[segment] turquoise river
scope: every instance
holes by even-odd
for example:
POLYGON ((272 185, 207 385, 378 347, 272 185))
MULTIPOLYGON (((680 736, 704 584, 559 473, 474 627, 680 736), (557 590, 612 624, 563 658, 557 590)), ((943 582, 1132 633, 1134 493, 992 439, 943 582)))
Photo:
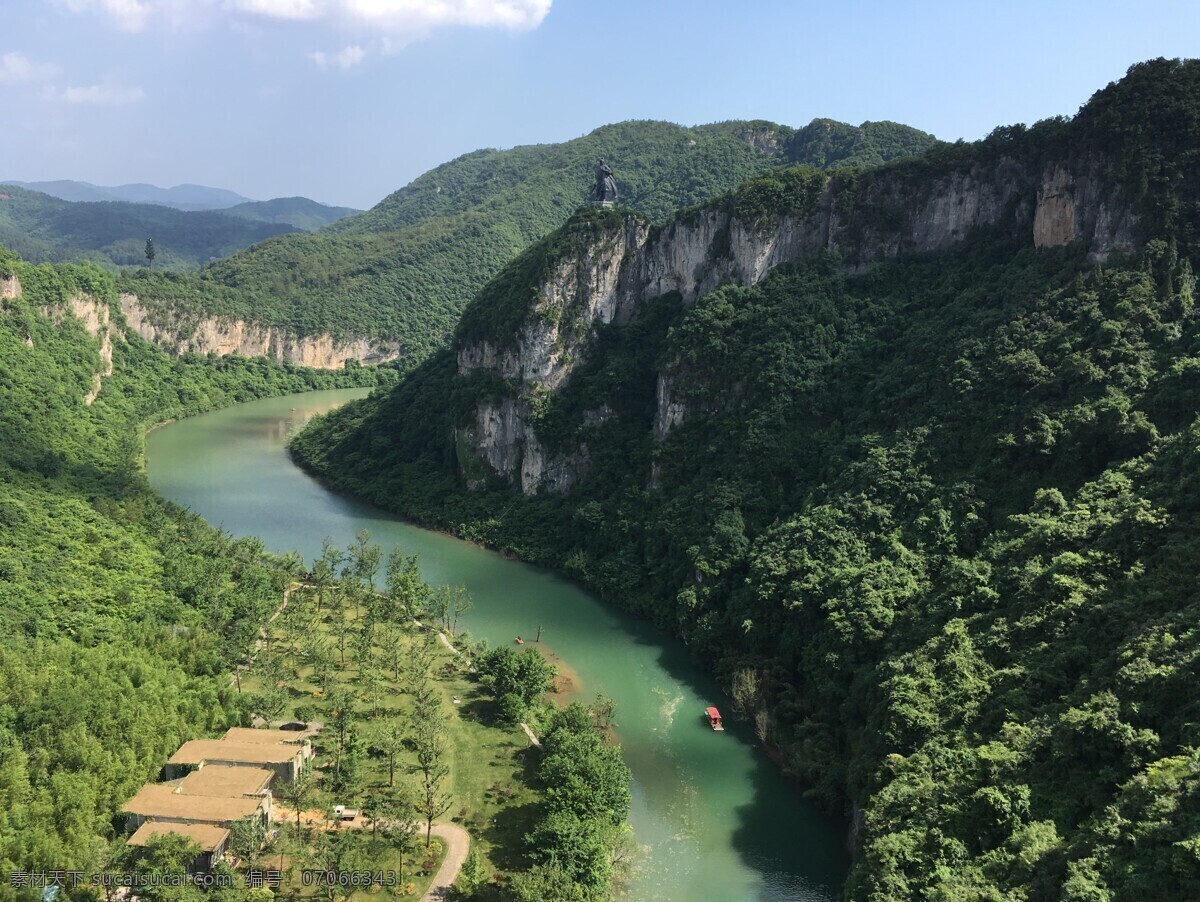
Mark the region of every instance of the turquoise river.
POLYGON ((711 732, 701 714, 707 704, 717 704, 728 716, 730 703, 677 640, 601 602, 564 579, 445 535, 412 526, 382 511, 333 493, 296 468, 286 453, 285 441, 311 417, 365 393, 365 389, 321 392, 253 402, 157 428, 146 438, 149 479, 159 492, 233 534, 259 536, 271 552, 298 550, 310 565, 326 536, 344 548, 363 527, 388 551, 395 546, 419 555, 423 573, 430 584, 465 584, 475 600, 464 626, 474 635, 499 644, 543 630, 542 643, 573 671, 585 700, 604 692, 617 702, 618 735, 633 775, 631 821, 642 850, 638 871, 624 894, 633 900, 719 900, 812 900, 837 898, 847 864, 844 824, 821 815, 757 748, 750 728, 732 718, 725 734, 711 732))

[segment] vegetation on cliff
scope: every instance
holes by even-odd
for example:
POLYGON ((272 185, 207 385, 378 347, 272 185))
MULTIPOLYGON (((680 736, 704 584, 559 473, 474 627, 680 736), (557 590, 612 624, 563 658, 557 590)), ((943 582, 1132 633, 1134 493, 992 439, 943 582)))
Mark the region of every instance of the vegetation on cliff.
POLYGON ((934 142, 932 136, 895 123, 867 123, 859 128, 820 119, 800 131, 766 122, 732 122, 689 128, 658 122, 629 122, 608 126, 569 142, 470 153, 426 173, 367 212, 342 221, 314 235, 291 235, 266 241, 181 279, 130 277, 126 287, 145 302, 193 312, 223 314, 289 328, 299 334, 348 333, 399 340, 414 363, 445 345, 459 315, 479 289, 525 248, 555 229, 589 194, 597 157, 607 157, 615 165, 623 203, 653 220, 665 219, 675 208, 705 201, 770 168, 798 161, 820 165, 863 165, 921 152, 934 142))
MULTIPOLYGON (((393 391, 318 420, 292 443, 295 456, 335 485, 402 512, 565 570, 614 600, 678 632, 723 677, 739 707, 815 795, 832 806, 861 807, 860 851, 846 891, 852 898, 1188 898, 1200 896, 1200 708, 1200 611, 1189 570, 1199 542, 1200 320, 1195 309, 1200 172, 1194 164, 1200 125, 1200 63, 1158 60, 1103 90, 1073 119, 998 131, 981 144, 938 148, 925 159, 865 175, 870 181, 891 170, 918 189, 931 174, 1019 155, 1040 165, 1094 158, 1137 218, 1140 244, 1134 256, 1091 263, 1082 244, 1040 250, 1010 227, 981 230, 953 249, 850 273, 834 253, 779 269, 753 288, 724 287, 685 307, 677 295, 644 299, 630 324, 599 327, 587 337, 586 356, 562 388, 538 401, 534 427, 548 454, 586 447, 590 467, 569 493, 522 496, 452 439, 480 402, 512 392, 499 378, 459 377, 452 352, 437 354, 393 391), (683 420, 656 436, 659 377, 665 377, 683 420)), ((534 273, 559 235, 492 283, 480 303, 519 296, 518 272, 534 273)), ((473 309, 462 328, 512 323, 509 314, 473 309)), ((777 182, 784 202, 807 183, 802 171, 777 182)), ((763 183, 733 196, 775 209, 763 183)))

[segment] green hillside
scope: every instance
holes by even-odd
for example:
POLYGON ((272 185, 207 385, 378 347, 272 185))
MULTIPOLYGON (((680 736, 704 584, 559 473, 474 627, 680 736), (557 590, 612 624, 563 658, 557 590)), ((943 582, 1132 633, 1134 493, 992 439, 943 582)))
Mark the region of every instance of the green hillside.
MULTIPOLYGON (((492 372, 459 378, 453 350, 436 355, 391 392, 318 419, 292 442, 294 456, 335 486, 415 518, 555 567, 683 637, 812 794, 857 824, 858 852, 846 892, 851 899, 1200 899, 1200 603, 1193 573, 1200 546, 1200 325, 1194 299, 1200 252, 1200 62, 1155 60, 1097 93, 1075 118, 998 130, 982 143, 938 148, 922 159, 847 178, 836 203, 868 233, 890 227, 900 206, 922 202, 936 180, 967 171, 982 179, 1093 163, 1108 201, 1132 211, 1137 252, 1093 263, 1083 242, 1036 250, 1032 240, 1036 183, 995 223, 951 247, 855 271, 832 252, 777 269, 755 287, 721 287, 686 307, 677 293, 643 298, 634 319, 578 337, 586 355, 563 387, 524 399, 547 457, 584 448, 591 467, 569 492, 522 495, 453 441, 481 401, 509 399, 516 388, 492 372), (656 433, 657 378, 666 373, 688 415, 663 436, 656 433)), ((625 229, 626 216, 584 214, 521 257, 468 308, 460 337, 512 345, 512 324, 532 316, 537 274, 564 253, 625 229)), ((812 170, 797 170, 752 182, 718 203, 773 222, 811 202, 812 170)))
MULTIPOLYGON (((15 273, 24 289, 19 299, 0 299, 0 801, 0 870, 7 874, 55 865, 95 874, 122 848, 122 839, 112 845, 114 813, 184 740, 245 721, 247 701, 230 686, 231 662, 243 654, 290 578, 283 563, 266 555, 256 539, 234 539, 162 500, 148 487, 141 465, 142 432, 154 423, 255 397, 351 384, 383 374, 373 369, 324 374, 238 358, 173 358, 131 334, 113 340, 113 368, 92 405, 84 403, 94 374, 101 369, 100 344, 66 308, 67 299, 80 293, 111 305, 116 299, 113 277, 95 266, 26 265, 0 247, 0 287, 15 273)), ((17 899, 7 882, 0 893, 17 899)))
POLYGON ((190 269, 271 237, 296 230, 292 225, 256 221, 222 212, 184 212, 160 205, 117 202, 70 202, 8 184, 0 186, 0 217, 0 242, 33 262, 92 261, 108 267, 145 267, 145 239, 153 238, 156 250, 155 267, 168 270, 190 269))
POLYGON ((352 208, 328 206, 304 197, 292 197, 242 203, 222 210, 226 214, 250 220, 291 226, 302 231, 314 232, 332 223, 361 212, 352 208))
POLYGON ((869 123, 859 128, 820 120, 799 131, 765 122, 732 122, 689 128, 658 122, 628 122, 606 127, 567 143, 474 152, 430 171, 362 215, 344 220, 315 235, 293 235, 262 242, 181 281, 129 276, 125 286, 149 303, 239 316, 288 327, 302 334, 325 331, 356 333, 402 340, 415 360, 443 347, 462 309, 483 284, 526 247, 560 225, 589 194, 597 158, 606 157, 615 169, 623 203, 658 221, 679 207, 708 200, 752 176, 788 162, 852 165, 918 153, 934 142, 930 135, 894 123, 869 123))

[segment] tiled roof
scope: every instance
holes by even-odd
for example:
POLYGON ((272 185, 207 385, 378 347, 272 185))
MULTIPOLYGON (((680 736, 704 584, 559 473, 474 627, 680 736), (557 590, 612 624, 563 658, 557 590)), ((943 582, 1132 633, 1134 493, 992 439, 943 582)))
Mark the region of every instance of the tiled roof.
POLYGON ((149 818, 164 818, 222 824, 255 814, 263 803, 261 799, 248 797, 226 798, 184 794, 175 791, 175 787, 161 784, 147 784, 123 807, 121 811, 149 818))
POLYGON ((186 742, 168 761, 173 764, 200 764, 207 761, 218 762, 233 762, 251 764, 273 764, 290 762, 301 752, 301 748, 295 745, 237 742, 232 742, 224 739, 218 740, 197 739, 186 742))
POLYGON ((302 744, 305 738, 302 733, 296 731, 235 727, 227 730, 224 740, 243 744, 247 743, 270 744, 287 743, 293 745, 302 744))
POLYGON ((185 836, 199 843, 203 852, 213 852, 222 845, 229 835, 227 828, 206 824, 184 824, 158 823, 148 821, 140 826, 138 830, 126 841, 129 846, 145 846, 153 836, 171 833, 185 836))
POLYGON ((274 771, 256 767, 230 766, 214 764, 206 766, 187 775, 179 784, 180 793, 187 795, 222 797, 235 797, 259 792, 267 787, 274 775, 274 771))

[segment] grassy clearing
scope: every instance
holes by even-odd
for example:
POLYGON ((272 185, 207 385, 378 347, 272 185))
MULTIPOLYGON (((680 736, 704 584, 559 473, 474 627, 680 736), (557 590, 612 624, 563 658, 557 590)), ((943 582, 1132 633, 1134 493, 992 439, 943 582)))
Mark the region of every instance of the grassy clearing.
MULTIPOLYGON (((329 811, 335 805, 364 809, 374 794, 385 792, 391 776, 396 784, 413 780, 418 764, 412 741, 397 749, 391 768, 379 735, 390 727, 411 735, 413 727, 413 668, 428 667, 444 719, 446 779, 451 805, 441 820, 453 820, 467 829, 489 875, 501 877, 528 866, 522 854, 523 839, 535 820, 540 796, 530 787, 532 770, 530 743, 519 727, 496 726, 495 704, 467 669, 466 662, 437 641, 435 634, 408 623, 373 624, 368 604, 302 587, 293 592, 287 610, 272 623, 250 669, 240 675, 241 688, 273 720, 321 721, 326 726, 314 739, 319 788, 306 805, 312 811, 329 811)), ((394 846, 377 840, 347 853, 347 861, 361 861, 372 870, 400 867, 386 863, 400 855, 394 846)), ((405 880, 415 880, 414 893, 425 891, 429 875, 409 876, 413 863, 426 864, 423 822, 416 851, 405 864, 405 880)), ((281 823, 283 841, 294 858, 312 858, 312 850, 296 848, 292 829, 281 823)), ((321 887, 292 887, 305 895, 325 893, 321 887)), ((311 848, 318 830, 313 826, 305 842, 311 848)), ((435 871, 441 857, 432 857, 428 867, 435 871)))

